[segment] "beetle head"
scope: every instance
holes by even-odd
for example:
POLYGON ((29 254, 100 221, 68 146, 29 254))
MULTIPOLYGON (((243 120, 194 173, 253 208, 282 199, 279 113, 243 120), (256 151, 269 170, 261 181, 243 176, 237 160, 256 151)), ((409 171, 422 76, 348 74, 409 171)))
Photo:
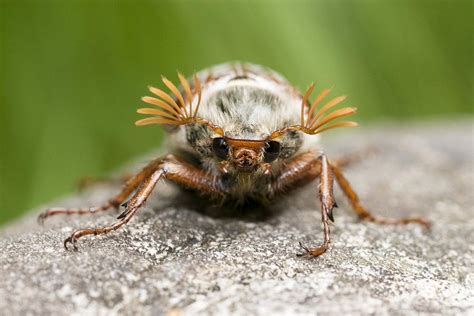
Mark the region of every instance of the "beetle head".
POLYGON ((163 77, 163 83, 171 90, 169 94, 158 88, 150 87, 150 91, 157 97, 142 97, 144 101, 156 107, 139 109, 137 113, 153 115, 150 117, 137 121, 136 125, 162 124, 169 125, 185 125, 188 143, 200 154, 201 158, 216 157, 222 172, 249 172, 262 170, 266 173, 270 172, 271 163, 280 157, 285 158, 290 156, 288 148, 295 148, 296 135, 303 134, 314 135, 333 128, 358 125, 351 121, 333 121, 352 114, 356 108, 348 107, 332 111, 328 111, 344 100, 345 96, 337 97, 320 106, 322 99, 329 93, 329 89, 323 90, 311 104, 309 98, 314 88, 314 84, 302 95, 294 94, 292 101, 301 102, 301 106, 288 111, 287 101, 277 97, 278 93, 269 90, 262 86, 256 87, 257 82, 241 80, 234 80, 227 84, 225 89, 217 91, 213 94, 214 98, 206 97, 203 116, 199 112, 202 99, 202 86, 198 76, 194 76, 192 83, 188 82, 183 75, 178 74, 181 85, 180 90, 170 81, 163 77))
POLYGON ((278 158, 280 151, 280 144, 276 141, 241 139, 226 137, 215 137, 212 142, 212 149, 214 154, 220 161, 219 166, 222 172, 226 173, 233 172, 254 172, 259 170, 268 173, 271 171, 271 167, 270 163, 278 158))

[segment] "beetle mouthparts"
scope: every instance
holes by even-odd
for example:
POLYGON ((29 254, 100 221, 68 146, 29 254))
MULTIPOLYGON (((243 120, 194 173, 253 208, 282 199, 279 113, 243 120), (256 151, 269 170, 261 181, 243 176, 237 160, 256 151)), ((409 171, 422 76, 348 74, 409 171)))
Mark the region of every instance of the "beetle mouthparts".
POLYGON ((250 171, 254 169, 257 164, 259 154, 256 150, 252 148, 243 147, 241 148, 235 148, 233 152, 233 158, 235 163, 240 170, 245 171, 250 171))

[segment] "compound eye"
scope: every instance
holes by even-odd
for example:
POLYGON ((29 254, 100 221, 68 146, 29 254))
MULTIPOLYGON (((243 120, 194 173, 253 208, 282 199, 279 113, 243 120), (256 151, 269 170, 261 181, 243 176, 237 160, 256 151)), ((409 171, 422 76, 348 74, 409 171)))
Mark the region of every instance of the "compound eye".
POLYGON ((229 148, 227 143, 224 138, 220 137, 213 139, 212 146, 214 152, 217 157, 221 159, 227 159, 229 151, 229 148))
POLYGON ((264 155, 264 161, 268 163, 269 162, 271 162, 277 159, 280 153, 280 143, 276 141, 270 141, 266 143, 264 150, 265 150, 264 155))

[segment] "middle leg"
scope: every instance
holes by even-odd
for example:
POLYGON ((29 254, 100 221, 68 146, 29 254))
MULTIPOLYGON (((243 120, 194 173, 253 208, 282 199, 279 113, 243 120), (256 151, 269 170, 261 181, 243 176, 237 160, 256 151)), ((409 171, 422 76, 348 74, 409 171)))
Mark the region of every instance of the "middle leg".
POLYGON ((101 205, 89 207, 69 208, 50 208, 41 213, 38 217, 39 224, 43 224, 45 220, 49 217, 62 214, 65 215, 76 215, 93 214, 99 212, 108 210, 112 208, 118 209, 118 208, 144 180, 152 174, 158 167, 162 159, 155 159, 146 166, 138 173, 134 176, 128 178, 120 192, 111 198, 105 203, 101 205))
POLYGON ((405 224, 414 223, 422 225, 426 227, 426 228, 430 228, 430 222, 423 218, 419 217, 411 217, 396 219, 373 215, 366 208, 361 205, 359 198, 348 181, 345 177, 340 169, 337 165, 332 164, 331 166, 335 176, 336 180, 341 188, 348 199, 354 210, 356 212, 360 219, 369 221, 380 224, 405 224))

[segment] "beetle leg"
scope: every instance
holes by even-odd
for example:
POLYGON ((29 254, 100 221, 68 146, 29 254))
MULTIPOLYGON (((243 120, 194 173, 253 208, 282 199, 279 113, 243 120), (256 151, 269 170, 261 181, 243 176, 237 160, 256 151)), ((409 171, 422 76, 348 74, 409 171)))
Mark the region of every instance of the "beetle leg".
POLYGON ((211 194, 222 194, 223 190, 221 189, 220 182, 214 177, 199 169, 192 165, 178 159, 172 155, 168 155, 166 158, 155 160, 147 166, 151 172, 146 172, 147 175, 132 198, 126 203, 126 207, 123 213, 118 216, 118 220, 110 225, 102 227, 87 229, 81 229, 76 231, 63 242, 66 249, 70 242, 73 246, 74 250, 77 250, 77 242, 79 238, 88 235, 101 235, 118 229, 130 221, 136 212, 146 201, 157 183, 161 179, 166 179, 183 185, 187 187, 211 194))
MULTIPOLYGON (((330 240, 330 235, 329 220, 334 221, 332 213, 333 208, 337 206, 333 194, 333 185, 334 179, 332 169, 327 160, 326 156, 323 154, 317 158, 319 159, 321 165, 321 169, 319 189, 319 197, 321 205, 321 219, 323 226, 323 234, 324 238, 323 242, 319 247, 309 248, 305 247, 300 242, 300 246, 304 249, 306 254, 316 257, 322 254, 329 248, 330 240)), ((305 254, 299 254, 300 256, 305 254)))
POLYGON ((46 210, 38 216, 38 223, 43 224, 45 219, 51 216, 62 214, 69 215, 76 214, 80 215, 89 214, 93 214, 101 211, 105 211, 111 208, 118 208, 127 198, 140 184, 143 180, 151 175, 156 169, 159 162, 161 162, 161 159, 157 159, 150 163, 137 174, 134 176, 129 178, 124 185, 121 191, 102 205, 90 207, 74 208, 50 208, 46 210))
POLYGON ((410 217, 397 219, 389 218, 373 215, 362 206, 360 202, 359 198, 353 189, 348 181, 344 176, 342 172, 338 166, 333 164, 332 167, 337 182, 341 188, 348 199, 354 210, 356 212, 360 219, 369 221, 380 224, 403 224, 416 223, 424 226, 429 229, 430 225, 430 222, 423 218, 419 217, 410 217))
POLYGON ((138 209, 139 207, 143 205, 153 190, 156 184, 163 176, 165 171, 161 168, 154 172, 151 176, 144 181, 137 192, 127 204, 126 211, 119 216, 117 221, 112 224, 107 226, 90 229, 81 229, 76 231, 69 237, 64 241, 64 245, 67 250, 67 244, 70 243, 73 245, 74 250, 77 250, 77 240, 83 236, 90 235, 101 235, 117 229, 127 223, 131 219, 138 209))
POLYGON ((272 181, 269 188, 271 196, 273 196, 277 194, 286 192, 288 189, 297 185, 301 182, 312 181, 321 174, 321 165, 317 155, 313 152, 308 152, 300 155, 285 164, 283 168, 280 172, 277 178, 272 181))
POLYGON ((280 192, 302 181, 311 180, 319 176, 320 178, 319 191, 319 195, 321 206, 321 218, 323 226, 323 232, 324 240, 321 246, 313 248, 304 247, 300 242, 300 247, 306 252, 302 254, 297 254, 300 256, 307 254, 311 256, 318 256, 322 254, 328 249, 330 242, 330 235, 329 220, 334 221, 332 212, 333 208, 337 206, 333 196, 333 173, 325 155, 317 156, 314 152, 309 152, 296 157, 285 166, 278 177, 271 183, 271 187, 273 194, 280 192))

